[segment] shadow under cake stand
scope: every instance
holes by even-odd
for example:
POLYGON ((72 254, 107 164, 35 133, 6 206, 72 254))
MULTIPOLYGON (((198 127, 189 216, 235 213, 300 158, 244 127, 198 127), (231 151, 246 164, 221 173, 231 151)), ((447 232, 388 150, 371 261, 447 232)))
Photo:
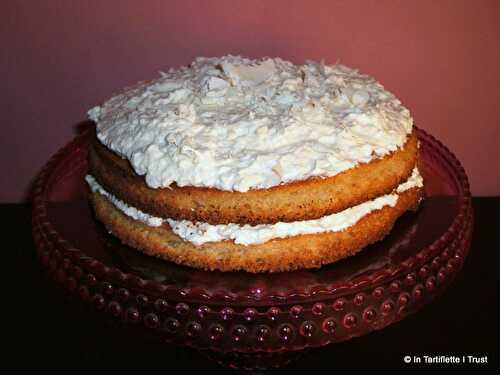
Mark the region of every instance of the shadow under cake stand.
POLYGON ((262 369, 281 366, 305 349, 342 341, 380 329, 404 318, 429 302, 447 287, 461 267, 470 247, 473 219, 468 181, 463 168, 451 152, 431 136, 418 128, 422 161, 420 169, 425 181, 425 199, 417 213, 408 212, 397 221, 393 230, 384 240, 370 246, 357 255, 317 270, 303 270, 283 273, 261 274, 209 272, 181 266, 144 255, 122 244, 108 233, 95 220, 86 199, 86 186, 83 178, 87 171, 87 155, 92 132, 83 133, 53 156, 38 176, 33 189, 33 236, 40 264, 66 295, 84 306, 96 316, 109 320, 120 328, 166 342, 196 348, 221 363, 242 369, 262 369))

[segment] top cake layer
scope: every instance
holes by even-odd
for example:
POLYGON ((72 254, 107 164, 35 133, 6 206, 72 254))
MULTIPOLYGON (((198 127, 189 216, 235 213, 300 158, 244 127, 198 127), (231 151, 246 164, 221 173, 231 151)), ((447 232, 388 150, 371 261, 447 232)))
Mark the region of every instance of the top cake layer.
POLYGON ((97 123, 97 137, 106 146, 128 160, 138 175, 144 175, 146 184, 153 188, 167 187, 174 183, 178 186, 210 187, 221 190, 242 192, 270 187, 315 176, 329 177, 356 166, 387 155, 403 146, 412 130, 412 118, 397 98, 372 78, 342 65, 328 65, 312 62, 299 66, 278 58, 253 60, 232 56, 219 58, 198 58, 189 66, 163 73, 159 79, 141 83, 115 96, 101 106, 89 111, 89 117, 97 123))

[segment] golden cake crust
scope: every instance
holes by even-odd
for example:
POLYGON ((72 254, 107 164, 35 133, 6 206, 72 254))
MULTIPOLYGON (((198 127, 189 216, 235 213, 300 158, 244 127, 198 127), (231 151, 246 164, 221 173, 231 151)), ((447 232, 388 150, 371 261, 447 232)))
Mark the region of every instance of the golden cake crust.
POLYGON ((424 189, 413 188, 399 194, 398 201, 394 207, 386 206, 365 216, 352 226, 342 231, 317 234, 311 234, 271 240, 261 244, 247 246, 236 244, 232 241, 211 242, 198 246, 183 240, 171 231, 170 226, 151 227, 127 216, 119 210, 106 198, 98 193, 91 193, 90 199, 98 219, 116 236, 124 243, 148 254, 181 264, 205 269, 227 271, 243 270, 249 272, 275 272, 306 268, 317 268, 354 254, 366 246, 383 238, 392 228, 396 219, 409 209, 416 209, 424 189))
POLYGON ((314 219, 335 213, 392 191, 409 177, 416 164, 418 151, 416 134, 413 130, 402 148, 384 157, 355 167, 328 178, 314 178, 285 184, 266 189, 259 189, 242 192, 223 191, 210 188, 188 187, 179 187, 174 184, 168 188, 153 189, 147 186, 143 177, 135 174, 127 160, 121 158, 106 148, 96 139, 90 150, 89 160, 90 172, 105 189, 130 205, 155 216, 184 220, 206 222, 212 224, 245 223, 253 225, 314 219))

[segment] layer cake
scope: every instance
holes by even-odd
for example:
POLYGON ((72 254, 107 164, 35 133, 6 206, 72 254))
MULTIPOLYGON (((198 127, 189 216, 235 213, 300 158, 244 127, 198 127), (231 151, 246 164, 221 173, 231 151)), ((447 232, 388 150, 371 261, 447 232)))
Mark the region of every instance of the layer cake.
POLYGON ((89 111, 89 116, 96 124, 96 136, 89 153, 89 173, 86 179, 90 188, 90 199, 97 217, 111 233, 127 244, 148 254, 193 267, 225 271, 272 272, 318 267, 354 254, 370 244, 383 238, 391 229, 396 219, 408 210, 417 208, 422 196, 423 181, 418 170, 418 143, 410 114, 397 98, 372 78, 340 64, 330 65, 314 62, 296 65, 279 58, 248 59, 236 56, 226 56, 219 58, 198 58, 188 66, 170 70, 154 80, 140 83, 119 93, 103 104, 89 111))

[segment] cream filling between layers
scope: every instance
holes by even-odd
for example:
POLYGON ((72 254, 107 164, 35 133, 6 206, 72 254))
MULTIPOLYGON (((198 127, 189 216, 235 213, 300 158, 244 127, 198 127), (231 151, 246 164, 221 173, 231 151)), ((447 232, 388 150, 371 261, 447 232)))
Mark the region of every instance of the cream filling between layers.
POLYGON ((314 234, 328 232, 337 232, 346 229, 355 224, 362 218, 373 211, 381 209, 386 206, 395 207, 400 193, 415 187, 423 187, 423 180, 416 166, 409 179, 397 187, 393 193, 385 195, 352 207, 337 213, 325 216, 318 219, 290 222, 280 222, 273 224, 263 224, 252 226, 248 224, 242 225, 233 223, 214 225, 202 222, 195 223, 185 220, 175 220, 168 218, 164 219, 150 215, 134 207, 130 206, 112 194, 106 191, 96 180, 93 176, 87 175, 86 180, 93 192, 97 192, 107 198, 114 206, 127 215, 148 225, 156 227, 167 223, 175 234, 183 239, 196 245, 201 245, 207 242, 212 242, 228 240, 232 240, 237 244, 249 245, 263 243, 276 238, 282 238, 306 234, 314 234))

